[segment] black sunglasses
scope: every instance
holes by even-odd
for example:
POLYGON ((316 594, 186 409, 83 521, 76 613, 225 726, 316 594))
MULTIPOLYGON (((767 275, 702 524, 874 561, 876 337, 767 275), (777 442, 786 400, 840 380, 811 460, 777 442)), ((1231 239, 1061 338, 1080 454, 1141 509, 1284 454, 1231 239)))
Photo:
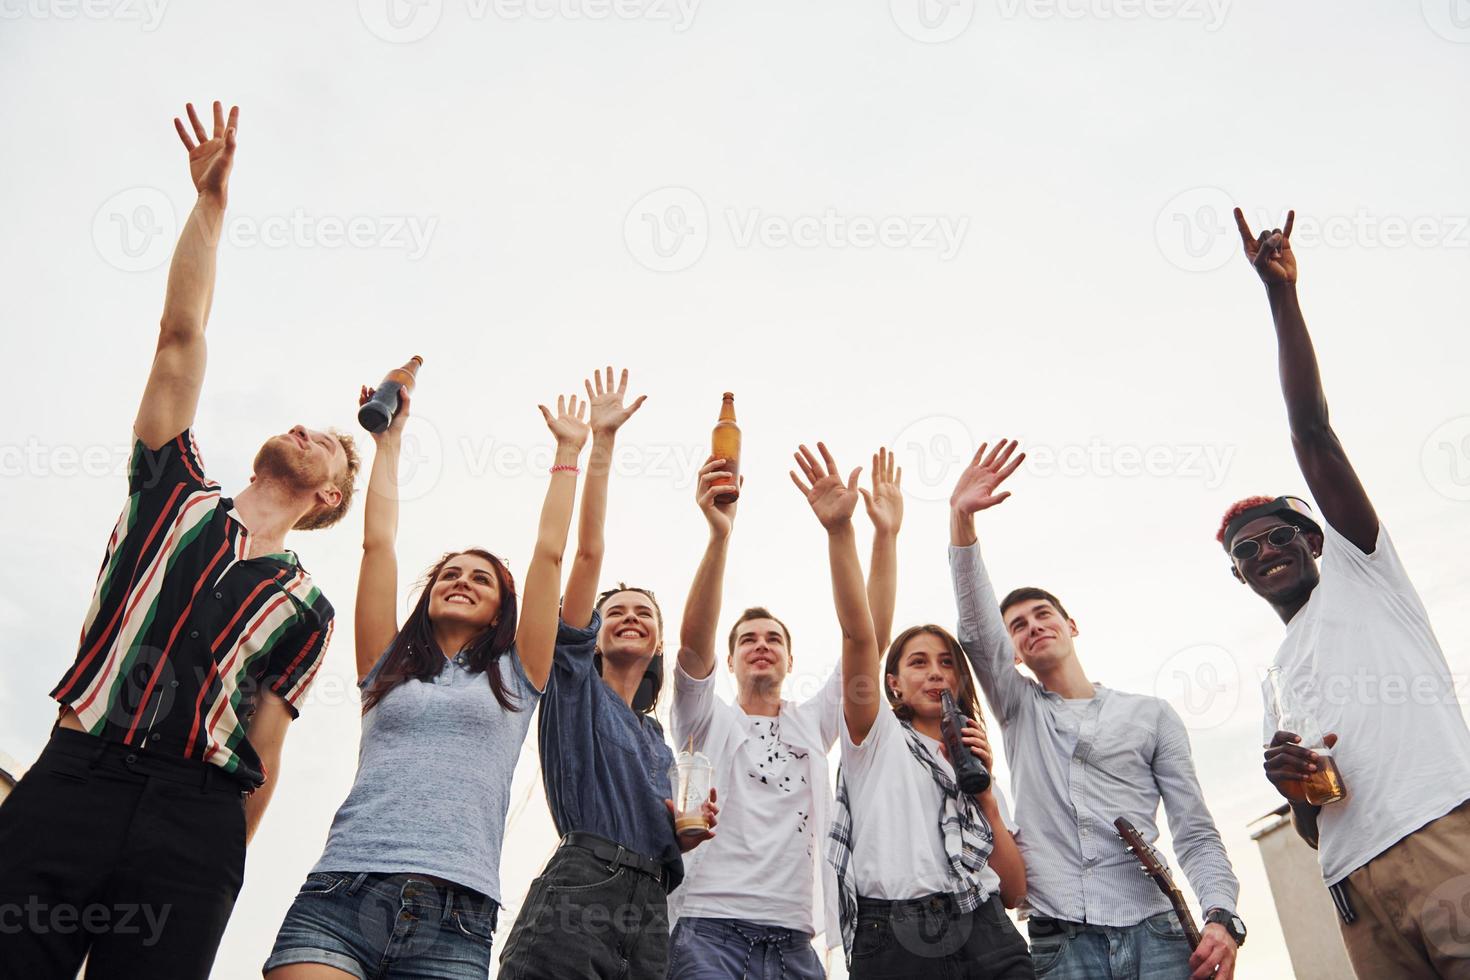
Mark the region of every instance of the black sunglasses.
POLYGON ((1263 537, 1275 548, 1280 549, 1295 539, 1300 532, 1300 528, 1295 525, 1280 525, 1258 535, 1235 542, 1230 549, 1231 555, 1238 560, 1245 561, 1255 558, 1260 552, 1261 548, 1259 539, 1263 537))

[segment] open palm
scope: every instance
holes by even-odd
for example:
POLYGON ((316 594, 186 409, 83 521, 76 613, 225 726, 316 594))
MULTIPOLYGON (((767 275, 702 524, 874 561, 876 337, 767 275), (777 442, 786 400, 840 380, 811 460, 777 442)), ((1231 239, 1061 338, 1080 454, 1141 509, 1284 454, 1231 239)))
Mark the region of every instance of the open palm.
POLYGON ((606 434, 615 432, 641 407, 647 396, 639 396, 630 406, 624 406, 628 383, 628 370, 623 368, 617 387, 613 386, 613 368, 608 365, 605 369, 605 381, 603 372, 594 371, 595 390, 593 381, 584 381, 590 407, 590 425, 593 432, 606 434))
POLYGON ((897 534, 902 524, 903 512, 903 497, 901 487, 902 468, 896 466, 894 455, 883 447, 872 458, 871 491, 861 491, 867 511, 877 533, 884 534, 897 534))
POLYGON ((580 450, 585 444, 590 431, 589 425, 584 418, 587 407, 586 402, 580 402, 575 394, 557 397, 557 411, 554 416, 545 405, 538 406, 558 445, 580 450))
POLYGON ((191 177, 198 193, 203 196, 213 197, 223 204, 227 196, 228 181, 235 153, 239 107, 232 107, 226 122, 221 103, 217 101, 213 103, 213 133, 207 134, 192 104, 186 104, 186 110, 192 130, 192 136, 179 117, 174 118, 175 129, 188 152, 191 177))
POLYGON ((952 494, 951 507, 967 515, 995 506, 1011 495, 1009 491, 997 493, 998 488, 1019 466, 1025 460, 1025 452, 1014 455, 1018 443, 1014 440, 1003 440, 987 453, 988 444, 981 445, 970 463, 963 472, 952 494))
POLYGON ((794 470, 790 474, 792 481, 803 494, 823 527, 831 532, 849 523, 859 497, 857 483, 861 468, 855 468, 845 482, 840 475, 835 461, 823 442, 818 442, 817 446, 821 456, 820 460, 803 444, 794 457, 802 473, 800 478, 794 470))

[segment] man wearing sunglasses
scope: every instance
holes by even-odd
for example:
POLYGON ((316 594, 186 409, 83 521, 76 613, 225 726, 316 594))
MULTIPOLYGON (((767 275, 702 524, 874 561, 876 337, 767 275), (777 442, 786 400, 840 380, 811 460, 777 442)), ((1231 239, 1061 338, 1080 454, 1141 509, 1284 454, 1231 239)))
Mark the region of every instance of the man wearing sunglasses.
POLYGON ((1314 713, 1347 787, 1346 799, 1320 807, 1305 804, 1300 786, 1322 761, 1294 732, 1280 731, 1267 719, 1266 776, 1289 801, 1298 833, 1318 850, 1324 878, 1337 900, 1348 954, 1359 977, 1470 977, 1470 949, 1459 914, 1470 899, 1470 736, 1457 701, 1452 676, 1421 601, 1331 425, 1314 352, 1296 294, 1297 268, 1289 240, 1295 215, 1289 211, 1284 228, 1253 236, 1238 208, 1235 215, 1247 256, 1266 286, 1278 340, 1280 372, 1294 449, 1303 475, 1326 520, 1319 523, 1300 499, 1255 497, 1236 503, 1225 515, 1217 538, 1231 556, 1233 576, 1269 603, 1287 627, 1275 660, 1293 697, 1314 713))

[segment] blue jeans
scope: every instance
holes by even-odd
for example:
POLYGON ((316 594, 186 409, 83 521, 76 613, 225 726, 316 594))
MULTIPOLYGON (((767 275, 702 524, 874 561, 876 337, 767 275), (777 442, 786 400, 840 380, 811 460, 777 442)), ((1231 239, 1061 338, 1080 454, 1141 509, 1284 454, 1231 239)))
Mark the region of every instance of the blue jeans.
POLYGON ((1032 960, 1037 977, 1049 980, 1186 980, 1190 975, 1188 961, 1191 953, 1185 933, 1171 911, 1155 915, 1131 927, 1093 926, 1035 917, 1028 923, 1032 960))
POLYGON ((310 873, 287 913, 263 972, 294 963, 320 963, 340 969, 362 980, 482 980, 488 975, 498 904, 479 893, 429 881, 409 874, 310 873))
POLYGON ((824 980, 825 972, 807 934, 801 931, 755 924, 735 919, 691 917, 678 920, 671 938, 668 980, 824 980))

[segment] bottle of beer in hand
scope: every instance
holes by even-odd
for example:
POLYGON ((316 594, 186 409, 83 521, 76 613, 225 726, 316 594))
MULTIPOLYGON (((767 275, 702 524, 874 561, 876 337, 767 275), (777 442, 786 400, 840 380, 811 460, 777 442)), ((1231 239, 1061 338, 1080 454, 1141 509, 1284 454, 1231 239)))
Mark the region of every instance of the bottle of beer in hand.
POLYGON ((423 362, 422 356, 415 355, 401 367, 391 370, 377 387, 372 397, 361 405, 358 414, 359 423, 370 432, 377 433, 385 431, 398 411, 400 390, 412 391, 415 383, 417 370, 423 362))
POLYGON ((714 500, 718 504, 726 504, 737 500, 739 495, 739 461, 741 446, 741 432, 736 423, 732 392, 725 392, 719 417, 712 436, 712 456, 726 460, 722 468, 731 474, 730 478, 712 485, 721 489, 714 500))
POLYGON ((941 694, 942 709, 941 730, 958 786, 961 792, 971 795, 982 793, 990 786, 991 778, 983 764, 962 741, 962 734, 967 718, 959 709, 950 691, 944 690, 941 694))

